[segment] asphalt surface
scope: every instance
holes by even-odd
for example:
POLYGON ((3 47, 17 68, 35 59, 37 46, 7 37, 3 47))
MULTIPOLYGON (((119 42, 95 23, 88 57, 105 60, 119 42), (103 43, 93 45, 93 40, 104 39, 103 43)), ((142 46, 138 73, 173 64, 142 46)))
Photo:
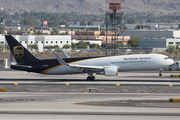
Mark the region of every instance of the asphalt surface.
POLYGON ((170 75, 175 73, 165 73, 166 76, 161 77, 157 76, 156 77, 157 72, 151 73, 153 72, 147 73, 141 73, 137 72, 137 73, 133 72, 129 73, 123 73, 123 76, 113 77, 97 76, 97 79, 94 81, 87 81, 84 79, 87 75, 64 75, 56 76, 42 75, 33 73, 29 73, 17 71, 3 71, 0 75, 0 88, 6 88, 7 92, 63 92, 82 93, 86 92, 93 93, 180 93, 180 78, 171 78, 170 75), (135 77, 129 76, 127 75, 130 74, 134 76, 135 77))
POLYGON ((156 119, 158 120, 179 119, 180 113, 180 103, 172 103, 168 100, 173 98, 180 99, 180 78, 171 78, 170 75, 175 74, 179 74, 179 72, 165 72, 162 77, 158 77, 158 71, 130 72, 125 72, 119 73, 119 77, 109 77, 101 76, 97 75, 95 81, 85 81, 87 75, 66 75, 56 76, 42 75, 34 73, 29 73, 18 71, 5 70, 7 71, 0 71, 0 89, 4 88, 8 91, 4 92, 0 92, 0 120, 62 120, 110 120, 125 119, 129 120, 134 119, 145 119, 149 120, 156 119))
POLYGON ((169 103, 168 100, 170 98, 177 98, 180 94, 174 93, 153 93, 151 94, 139 93, 130 94, 116 93, 65 93, 50 92, 44 93, 46 92, 24 93, 16 92, 12 93, 11 91, 6 93, 0 93, 0 115, 2 120, 27 119, 35 120, 40 119, 50 119, 54 120, 59 119, 82 119, 86 120, 93 119, 97 120, 99 119, 103 119, 107 120, 111 119, 113 120, 118 118, 137 119, 148 119, 152 118, 159 119, 164 119, 166 120, 171 118, 179 119, 180 113, 180 107, 179 103, 169 103))

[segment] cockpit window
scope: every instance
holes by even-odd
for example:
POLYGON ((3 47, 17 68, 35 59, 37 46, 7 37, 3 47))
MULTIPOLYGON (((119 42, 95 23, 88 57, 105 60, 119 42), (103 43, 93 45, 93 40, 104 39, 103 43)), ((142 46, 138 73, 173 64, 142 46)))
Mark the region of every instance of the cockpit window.
POLYGON ((166 57, 164 58, 165 60, 170 59, 169 57, 166 57))

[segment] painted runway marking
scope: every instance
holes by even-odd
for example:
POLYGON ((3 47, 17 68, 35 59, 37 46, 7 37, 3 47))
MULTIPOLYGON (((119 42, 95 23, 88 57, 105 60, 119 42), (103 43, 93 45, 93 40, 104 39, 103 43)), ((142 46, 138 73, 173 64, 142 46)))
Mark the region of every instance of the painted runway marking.
POLYGON ((67 83, 65 84, 68 86, 71 84, 67 83))
POLYGON ((0 92, 6 92, 6 89, 4 88, 0 88, 0 92))
POLYGON ((18 83, 14 83, 14 85, 20 85, 18 83))

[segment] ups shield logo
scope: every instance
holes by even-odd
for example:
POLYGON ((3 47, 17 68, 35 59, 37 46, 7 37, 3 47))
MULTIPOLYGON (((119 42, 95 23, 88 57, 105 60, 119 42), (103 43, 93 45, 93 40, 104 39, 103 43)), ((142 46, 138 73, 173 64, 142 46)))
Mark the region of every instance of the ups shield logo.
POLYGON ((22 46, 16 46, 12 49, 14 50, 14 55, 16 58, 20 58, 23 57, 24 53, 24 47, 22 46))

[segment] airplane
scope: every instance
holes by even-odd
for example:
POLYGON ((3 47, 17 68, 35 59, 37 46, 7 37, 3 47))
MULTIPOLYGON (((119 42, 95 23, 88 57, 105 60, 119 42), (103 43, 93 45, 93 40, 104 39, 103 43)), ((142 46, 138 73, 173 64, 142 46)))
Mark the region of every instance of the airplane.
POLYGON ((50 75, 54 75, 73 74, 77 74, 88 73, 88 75, 87 80, 91 81, 95 80, 94 73, 101 75, 110 76, 118 76, 118 72, 125 71, 146 70, 159 69, 160 71, 159 76, 162 76, 162 68, 168 67, 174 63, 174 61, 167 56, 160 54, 144 54, 128 55, 114 56, 92 57, 84 57, 70 58, 66 56, 68 58, 62 58, 56 54, 55 55, 57 59, 40 59, 36 57, 32 54, 13 37, 10 35, 5 35, 5 37, 12 53, 17 63, 15 64, 11 64, 11 69, 21 70, 23 71, 32 72, 50 75))

